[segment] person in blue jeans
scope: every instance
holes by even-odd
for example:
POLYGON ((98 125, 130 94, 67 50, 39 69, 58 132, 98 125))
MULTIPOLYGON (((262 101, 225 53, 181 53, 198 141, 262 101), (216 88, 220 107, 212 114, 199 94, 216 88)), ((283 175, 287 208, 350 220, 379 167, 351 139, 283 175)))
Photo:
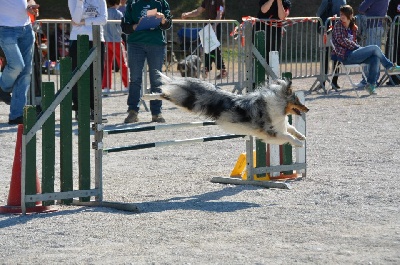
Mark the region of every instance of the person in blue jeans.
MULTIPOLYGON (((172 23, 169 5, 166 0, 158 0, 138 1, 128 0, 125 13, 121 26, 124 33, 129 34, 127 39, 128 53, 128 65, 130 72, 129 92, 127 101, 128 109, 128 115, 123 122, 128 123, 139 122, 138 116, 142 87, 142 71, 146 59, 149 68, 150 88, 151 93, 160 93, 161 81, 158 76, 157 71, 161 71, 166 51, 166 45, 165 30, 170 28, 172 23), (149 11, 156 14, 152 14, 161 20, 160 24, 151 29, 136 30, 136 29, 141 18, 147 15, 149 11)), ((157 122, 162 123, 166 121, 162 116, 162 100, 150 100, 150 109, 152 116, 152 122, 157 122)))
POLYGON ((400 72, 400 67, 396 65, 386 58, 379 47, 375 45, 370 45, 362 47, 356 43, 357 25, 356 27, 352 7, 349 5, 345 5, 340 8, 340 20, 336 22, 332 34, 332 42, 336 49, 332 49, 332 60, 340 60, 344 65, 351 64, 359 64, 363 63, 369 65, 369 71, 367 75, 367 84, 365 88, 371 95, 376 94, 375 88, 377 81, 380 64, 390 73, 393 72, 400 72))
POLYGON ((2 0, 0 12, 0 45, 6 57, 7 63, 0 77, 0 100, 10 105, 9 125, 23 124, 23 109, 27 102, 27 93, 30 87, 31 79, 33 54, 34 36, 30 19, 27 12, 35 12, 39 6, 34 5, 28 7, 28 2, 25 0, 2 0), (10 98, 10 92, 12 95, 10 98))

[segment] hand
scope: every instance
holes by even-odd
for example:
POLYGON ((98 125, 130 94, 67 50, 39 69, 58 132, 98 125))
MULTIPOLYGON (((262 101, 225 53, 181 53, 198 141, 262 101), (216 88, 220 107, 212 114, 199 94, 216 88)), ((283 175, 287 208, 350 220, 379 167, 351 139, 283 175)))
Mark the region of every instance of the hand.
POLYGON ((182 19, 184 19, 188 17, 188 14, 186 13, 182 13, 181 18, 182 19))
POLYGON ((156 15, 157 18, 165 19, 165 15, 163 13, 159 12, 157 12, 156 15))
POLYGON ((74 26, 81 26, 85 25, 85 21, 83 18, 79 23, 75 23, 72 19, 71 22, 71 24, 74 26))
POLYGON ((27 8, 28 12, 33 15, 38 16, 39 12, 39 7, 41 7, 37 4, 33 4, 35 5, 29 5, 27 8))
POLYGON ((159 12, 157 12, 156 15, 157 18, 161 18, 162 19, 161 24, 165 24, 166 21, 165 16, 163 13, 159 12))

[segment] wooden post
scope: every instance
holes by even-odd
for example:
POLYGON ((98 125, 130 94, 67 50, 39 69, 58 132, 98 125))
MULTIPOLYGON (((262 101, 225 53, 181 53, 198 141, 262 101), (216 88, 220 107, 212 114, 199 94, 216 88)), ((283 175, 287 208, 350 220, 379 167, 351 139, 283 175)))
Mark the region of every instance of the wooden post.
MULTIPOLYGON (((72 156, 73 158, 72 125, 72 93, 70 90, 62 101, 61 100, 60 107, 60 192, 73 191, 73 163, 72 156)), ((68 89, 64 86, 66 86, 72 76, 72 60, 69 56, 60 60, 60 86, 64 89, 68 89)), ((71 204, 73 201, 72 197, 71 199, 63 199, 60 201, 64 204, 71 204)))
MULTIPOLYGON (((55 166, 55 116, 54 111, 42 126, 42 193, 54 193, 55 166)), ((54 99, 54 82, 44 82, 42 86, 42 107, 44 111, 50 106, 54 99)), ((53 205, 55 201, 51 200, 52 201, 43 201, 42 205, 53 205)))
MULTIPOLYGON (((78 113, 79 117, 78 122, 79 133, 78 138, 78 142, 79 186, 80 190, 90 190, 90 148, 91 144, 90 139, 90 73, 90 66, 78 81, 78 113)), ((78 67, 81 67, 89 54, 89 37, 86 35, 79 35, 77 44, 78 62, 78 67)), ((89 201, 91 197, 81 197, 79 201, 89 201)))

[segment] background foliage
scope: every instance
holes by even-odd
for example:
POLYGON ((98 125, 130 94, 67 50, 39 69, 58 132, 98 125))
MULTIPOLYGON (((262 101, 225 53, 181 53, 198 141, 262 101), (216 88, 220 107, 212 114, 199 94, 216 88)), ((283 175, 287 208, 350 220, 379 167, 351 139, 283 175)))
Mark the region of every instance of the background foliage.
MULTIPOLYGON (((240 22, 242 16, 256 16, 258 11, 258 0, 249 0, 245 1, 233 0, 226 0, 226 18, 238 20, 240 22)), ((35 0, 41 6, 40 11, 40 19, 54 19, 62 17, 70 20, 70 16, 68 8, 68 0, 35 0)), ((298 17, 304 17, 315 16, 317 10, 322 0, 292 0, 292 8, 289 16, 298 17)), ((174 18, 180 18, 182 12, 193 10, 201 4, 202 0, 169 0, 169 2, 174 18)), ((359 0, 351 0, 346 2, 354 7, 356 15, 359 4, 363 1, 359 0)))

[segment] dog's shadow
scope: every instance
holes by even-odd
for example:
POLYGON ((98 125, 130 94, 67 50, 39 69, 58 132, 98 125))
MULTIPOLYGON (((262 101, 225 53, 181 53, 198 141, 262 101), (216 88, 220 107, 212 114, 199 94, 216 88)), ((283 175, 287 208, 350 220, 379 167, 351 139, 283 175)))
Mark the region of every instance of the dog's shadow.
POLYGON ((211 212, 233 212, 245 209, 257 207, 262 207, 258 204, 240 201, 235 201, 221 200, 221 198, 233 196, 245 190, 250 190, 259 189, 259 187, 249 186, 235 186, 231 187, 225 187, 220 190, 187 197, 174 197, 169 199, 152 201, 153 202, 144 202, 136 204, 140 213, 158 212, 180 210, 195 210, 211 212))
POLYGON ((371 96, 369 95, 361 95, 358 97, 353 90, 344 90, 340 92, 330 92, 329 94, 323 93, 316 93, 308 91, 309 92, 305 92, 306 96, 312 96, 314 97, 307 97, 306 100, 307 101, 313 101, 321 99, 358 99, 367 98, 371 96), (343 92, 350 92, 353 91, 354 95, 347 94, 343 94, 343 92))

